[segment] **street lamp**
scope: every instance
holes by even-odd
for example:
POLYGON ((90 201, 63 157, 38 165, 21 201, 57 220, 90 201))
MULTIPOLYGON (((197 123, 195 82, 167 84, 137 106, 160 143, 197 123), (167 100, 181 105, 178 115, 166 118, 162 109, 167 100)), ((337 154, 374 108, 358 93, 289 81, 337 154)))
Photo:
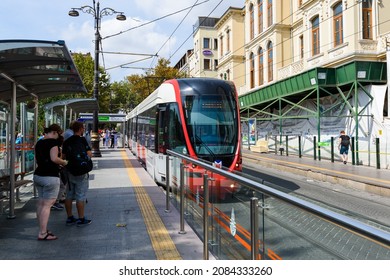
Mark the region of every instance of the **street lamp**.
MULTIPOLYGON (((126 16, 122 12, 118 12, 111 8, 104 8, 100 11, 100 5, 98 0, 96 4, 94 0, 93 1, 93 6, 83 6, 79 8, 73 8, 68 12, 69 16, 75 17, 79 16, 79 11, 90 14, 94 17, 95 21, 95 49, 94 72, 94 89, 93 96, 98 103, 99 87, 99 49, 101 38, 99 31, 100 27, 101 19, 104 16, 112 15, 116 14, 116 19, 122 21, 126 20, 126 16)), ((101 157, 101 153, 99 148, 100 138, 98 131, 98 117, 99 111, 94 109, 93 118, 93 130, 91 135, 92 155, 95 157, 101 157)))

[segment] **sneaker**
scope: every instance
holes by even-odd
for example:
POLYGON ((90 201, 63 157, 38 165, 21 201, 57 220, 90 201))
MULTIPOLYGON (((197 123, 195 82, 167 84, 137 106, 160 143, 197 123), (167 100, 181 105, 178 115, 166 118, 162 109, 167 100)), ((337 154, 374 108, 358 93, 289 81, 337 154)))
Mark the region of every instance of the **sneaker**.
POLYGON ((64 206, 57 202, 55 203, 51 206, 51 209, 56 210, 63 210, 64 208, 64 206))
POLYGON ((75 217, 74 219, 74 216, 70 216, 72 217, 68 217, 66 221, 66 225, 69 226, 76 224, 77 220, 78 221, 75 217))
POLYGON ((81 218, 83 219, 78 219, 76 223, 78 227, 80 227, 91 224, 92 220, 90 220, 85 218, 81 218))

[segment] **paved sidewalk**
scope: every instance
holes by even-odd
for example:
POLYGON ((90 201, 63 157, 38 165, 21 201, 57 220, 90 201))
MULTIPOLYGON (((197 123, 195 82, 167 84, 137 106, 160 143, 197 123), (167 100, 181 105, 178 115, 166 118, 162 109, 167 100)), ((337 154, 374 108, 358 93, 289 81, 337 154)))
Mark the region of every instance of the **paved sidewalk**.
MULTIPOLYGON (((36 199, 32 198, 32 191, 24 195, 25 205, 15 210, 16 219, 8 219, 6 214, 0 215, 0 260, 27 260, 32 259, 43 260, 94 260, 98 259, 111 260, 153 260, 157 258, 136 198, 135 189, 129 177, 123 156, 123 152, 127 155, 146 192, 152 201, 179 253, 182 259, 202 259, 202 243, 190 227, 186 225, 187 234, 178 234, 180 218, 176 209, 172 205, 170 214, 165 212, 165 195, 141 166, 134 156, 122 149, 102 149, 102 157, 93 159, 97 166, 90 174, 90 189, 87 196, 86 217, 92 219, 92 224, 82 227, 65 225, 66 215, 65 210, 61 211, 52 210, 48 227, 60 239, 53 241, 37 241, 38 228, 35 211, 36 199)), ((73 205, 75 214, 75 205, 73 205)))

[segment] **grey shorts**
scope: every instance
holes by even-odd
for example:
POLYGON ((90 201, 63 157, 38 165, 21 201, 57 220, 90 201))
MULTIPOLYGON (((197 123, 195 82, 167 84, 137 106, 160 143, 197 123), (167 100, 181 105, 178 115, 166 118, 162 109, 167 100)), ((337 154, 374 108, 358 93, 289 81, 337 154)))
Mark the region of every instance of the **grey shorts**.
POLYGON ((86 194, 89 188, 89 175, 88 173, 80 176, 75 176, 69 173, 68 172, 69 177, 68 186, 66 193, 66 199, 76 199, 76 201, 85 201, 86 199, 86 194))
POLYGON ((59 177, 55 177, 43 176, 34 175, 33 177, 34 185, 37 189, 39 198, 44 199, 56 199, 58 195, 60 186, 60 179, 59 177))

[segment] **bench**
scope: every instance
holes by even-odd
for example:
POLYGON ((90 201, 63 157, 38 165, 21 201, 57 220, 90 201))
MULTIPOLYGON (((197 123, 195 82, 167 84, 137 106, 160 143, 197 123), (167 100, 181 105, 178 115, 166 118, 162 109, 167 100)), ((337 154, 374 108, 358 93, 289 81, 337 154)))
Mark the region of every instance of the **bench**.
POLYGON ((250 147, 251 151, 262 153, 268 153, 269 151, 268 144, 268 140, 257 140, 256 144, 255 145, 250 147))
MULTIPOLYGON (((24 179, 24 177, 26 173, 24 172, 20 172, 22 173, 16 173, 15 176, 15 187, 14 185, 15 195, 16 201, 21 201, 20 199, 19 190, 20 188, 25 186, 30 183, 33 183, 33 181, 24 179)), ((4 196, 3 195, 3 191, 7 193, 5 197, 5 198, 9 198, 10 186, 10 176, 8 175, 3 175, 0 179, 0 197, 4 196)), ((1 204, 4 199, 2 197, 1 204)))
POLYGON ((4 205, 3 206, 3 201, 5 201, 7 197, 8 196, 2 195, 0 192, 0 215, 4 214, 3 213, 4 205))

